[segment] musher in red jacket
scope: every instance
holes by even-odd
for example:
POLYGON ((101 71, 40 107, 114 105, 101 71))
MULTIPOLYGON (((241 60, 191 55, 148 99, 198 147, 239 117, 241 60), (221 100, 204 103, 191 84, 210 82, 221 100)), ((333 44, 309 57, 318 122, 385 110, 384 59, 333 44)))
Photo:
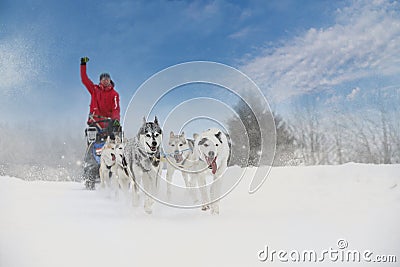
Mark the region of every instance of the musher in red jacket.
MULTIPOLYGON (((108 73, 102 73, 100 76, 100 84, 94 84, 88 77, 86 71, 86 64, 90 59, 84 56, 81 61, 80 71, 82 82, 90 93, 91 97, 89 118, 87 122, 89 126, 94 126, 98 129, 95 134, 95 138, 87 141, 87 148, 84 160, 82 177, 85 183, 86 189, 95 190, 95 183, 99 178, 99 165, 101 150, 108 135, 112 139, 114 139, 116 134, 122 138, 122 129, 119 122, 120 116, 119 94, 115 91, 113 82, 108 73)), ((88 137, 89 127, 85 132, 88 137)))
POLYGON ((88 56, 81 58, 80 74, 82 82, 85 86, 91 95, 90 112, 88 122, 87 120, 88 125, 94 125, 101 126, 104 130, 104 128, 108 127, 107 123, 98 121, 103 121, 108 118, 112 118, 114 126, 119 126, 120 116, 119 94, 115 91, 113 82, 110 77, 109 73, 102 73, 100 76, 100 84, 95 84, 88 78, 86 70, 86 64, 89 60, 88 56))

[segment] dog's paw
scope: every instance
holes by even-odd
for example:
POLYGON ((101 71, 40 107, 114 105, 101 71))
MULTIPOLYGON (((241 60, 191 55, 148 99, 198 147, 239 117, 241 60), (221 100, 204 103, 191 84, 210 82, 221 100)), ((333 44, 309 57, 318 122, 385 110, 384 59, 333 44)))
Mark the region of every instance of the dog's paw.
POLYGON ((203 205, 201 209, 202 211, 206 211, 210 209, 210 206, 208 205, 203 205))

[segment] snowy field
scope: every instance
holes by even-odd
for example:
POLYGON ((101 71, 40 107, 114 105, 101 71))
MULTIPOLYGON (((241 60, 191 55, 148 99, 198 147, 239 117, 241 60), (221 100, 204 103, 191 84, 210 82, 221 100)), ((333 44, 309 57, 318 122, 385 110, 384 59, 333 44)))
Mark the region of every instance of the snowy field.
MULTIPOLYGON (((145 214, 142 208, 131 208, 125 201, 112 199, 103 191, 85 191, 81 183, 69 182, 29 182, 10 177, 0 177, 0 267, 40 267, 167 266, 362 266, 400 266, 400 165, 375 165, 347 164, 342 166, 293 167, 273 168, 268 178, 259 191, 251 196, 247 192, 250 177, 244 177, 240 184, 220 203, 220 215, 215 216, 197 209, 178 209, 156 204, 152 215, 145 214), (313 250, 321 257, 323 250, 333 250, 341 251, 356 250, 361 252, 370 251, 371 262, 343 262, 339 259, 334 262, 327 255, 322 262, 294 262, 288 255, 295 259, 296 253, 313 250), (283 253, 281 259, 288 262, 281 262, 275 253, 273 260, 259 261, 266 247, 271 251, 288 251, 285 257, 283 253), (398 263, 373 263, 375 256, 395 255, 398 263), (339 249, 339 241, 346 244, 346 248, 339 249)), ((241 170, 237 166, 229 169, 232 175, 241 170)))

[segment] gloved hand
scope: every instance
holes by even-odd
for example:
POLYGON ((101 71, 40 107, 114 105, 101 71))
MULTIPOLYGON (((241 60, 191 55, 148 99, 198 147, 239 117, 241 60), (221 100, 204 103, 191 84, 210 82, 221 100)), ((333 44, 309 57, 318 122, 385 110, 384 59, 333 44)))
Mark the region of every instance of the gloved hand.
POLYGON ((114 126, 119 127, 120 125, 120 124, 119 120, 114 120, 113 125, 114 126))
POLYGON ((81 60, 81 65, 86 65, 86 64, 89 60, 89 58, 87 57, 82 57, 81 60))

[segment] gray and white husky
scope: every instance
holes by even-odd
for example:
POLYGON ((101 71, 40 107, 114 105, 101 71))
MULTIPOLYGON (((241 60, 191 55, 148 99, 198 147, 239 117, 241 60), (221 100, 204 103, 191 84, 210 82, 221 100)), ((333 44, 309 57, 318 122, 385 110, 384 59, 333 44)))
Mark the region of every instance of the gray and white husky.
POLYGON ((198 164, 197 160, 194 156, 193 152, 194 144, 194 140, 186 138, 184 132, 176 136, 172 130, 170 133, 166 154, 167 170, 166 178, 167 182, 167 195, 170 200, 171 194, 172 179, 173 175, 176 170, 181 171, 182 176, 184 180, 186 187, 189 191, 194 202, 198 201, 193 190, 189 190, 195 186, 195 181, 191 180, 190 173, 195 171, 194 166, 198 164))
MULTIPOLYGON (((147 122, 145 118, 143 118, 143 123, 136 137, 127 140, 124 150, 124 157, 127 170, 135 184, 141 184, 142 188, 145 192, 144 208, 146 213, 152 214, 152 206, 154 202, 153 196, 157 194, 158 181, 160 173, 160 147, 162 140, 162 131, 156 116, 153 122, 147 122)), ((138 191, 137 187, 133 186, 132 193, 134 194, 133 199, 137 198, 138 191)))

